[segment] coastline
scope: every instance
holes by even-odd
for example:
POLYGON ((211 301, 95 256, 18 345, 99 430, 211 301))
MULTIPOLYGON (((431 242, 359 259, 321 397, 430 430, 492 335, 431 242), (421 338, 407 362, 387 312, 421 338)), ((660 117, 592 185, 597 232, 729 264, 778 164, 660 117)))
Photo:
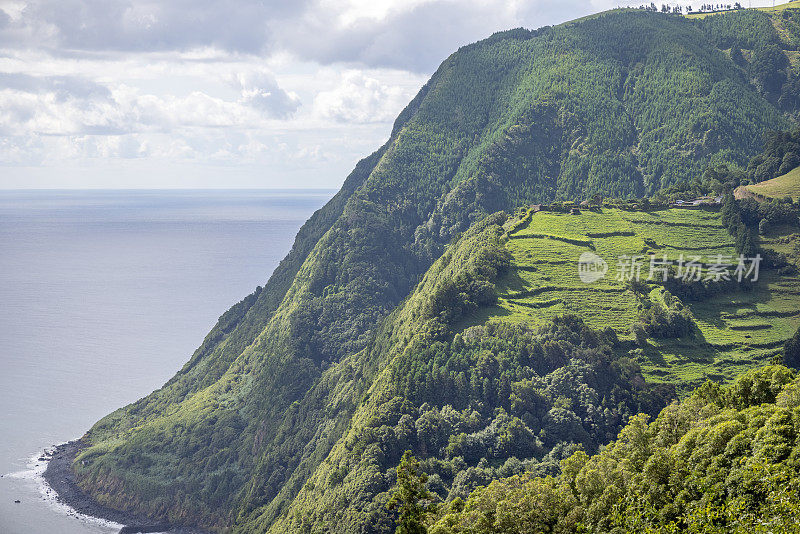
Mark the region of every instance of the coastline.
POLYGON ((55 492, 57 501, 67 506, 80 514, 122 525, 119 534, 150 533, 160 532, 174 534, 207 534, 205 530, 172 525, 111 508, 98 503, 80 489, 75 481, 73 472, 70 467, 80 448, 82 443, 79 439, 58 445, 51 451, 45 451, 40 459, 47 461, 47 466, 42 474, 45 483, 55 492))

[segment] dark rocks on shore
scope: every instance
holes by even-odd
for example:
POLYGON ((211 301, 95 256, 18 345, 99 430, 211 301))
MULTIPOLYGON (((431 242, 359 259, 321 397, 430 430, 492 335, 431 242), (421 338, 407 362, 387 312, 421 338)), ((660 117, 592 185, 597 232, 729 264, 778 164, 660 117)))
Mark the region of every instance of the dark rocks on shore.
POLYGON ((74 459, 80 451, 82 444, 80 439, 57 446, 55 446, 43 475, 48 484, 56 493, 59 501, 66 504, 80 513, 125 525, 120 531, 121 534, 127 534, 161 532, 170 532, 174 534, 203 534, 207 531, 200 529, 173 526, 169 524, 152 520, 104 506, 96 502, 79 488, 75 481, 71 466, 74 459))
POLYGON ((119 532, 119 534, 132 534, 160 532, 168 531, 171 527, 168 525, 153 525, 149 526, 126 526, 122 528, 119 532))

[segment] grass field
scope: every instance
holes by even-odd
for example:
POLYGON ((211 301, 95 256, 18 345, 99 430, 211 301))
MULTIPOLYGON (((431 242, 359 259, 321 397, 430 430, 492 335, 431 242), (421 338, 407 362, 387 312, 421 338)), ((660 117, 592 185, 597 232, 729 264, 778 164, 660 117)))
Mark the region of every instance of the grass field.
MULTIPOLYGON (((761 7, 755 9, 769 13, 779 13, 787 9, 800 9, 800 0, 794 0, 792 1, 778 4, 777 1, 775 6, 761 7)), ((710 16, 733 12, 731 11, 716 11, 718 12, 700 13, 693 13, 684 15, 688 18, 692 18, 701 19, 710 16)))
POLYGON ((745 186, 747 190, 759 195, 770 198, 783 198, 788 196, 796 200, 800 197, 800 166, 786 174, 757 184, 745 186))
POLYGON ((769 13, 779 13, 787 9, 800 9, 800 0, 794 0, 789 2, 781 3, 776 2, 776 5, 773 7, 765 7, 757 8, 761 11, 769 13))
MULTIPOLYGON (((648 212, 630 212, 613 209, 604 209, 600 212, 584 211, 579 215, 540 212, 523 216, 520 223, 511 223, 507 245, 513 256, 515 269, 500 282, 499 304, 480 320, 541 323, 556 315, 574 312, 595 328, 613 327, 622 339, 631 340, 630 326, 637 321, 639 301, 625 280, 631 264, 622 256, 641 256, 641 280, 646 281, 650 274, 650 257, 676 262, 681 258, 699 257, 698 261, 707 266, 715 262, 717 255, 735 256, 734 242, 720 223, 718 212, 678 209, 648 212), (607 263, 607 272, 603 278, 592 283, 583 283, 578 274, 578 258, 585 252, 592 252, 607 263)), ((763 271, 753 290, 722 293, 702 302, 687 303, 698 326, 693 336, 684 339, 650 340, 649 345, 632 351, 650 380, 675 382, 684 387, 695 386, 708 378, 727 380, 746 369, 767 361, 780 352, 783 344, 800 325, 800 280, 796 277, 780 276, 775 272, 763 271)), ((660 273, 656 272, 650 285, 652 299, 658 298, 660 273)))

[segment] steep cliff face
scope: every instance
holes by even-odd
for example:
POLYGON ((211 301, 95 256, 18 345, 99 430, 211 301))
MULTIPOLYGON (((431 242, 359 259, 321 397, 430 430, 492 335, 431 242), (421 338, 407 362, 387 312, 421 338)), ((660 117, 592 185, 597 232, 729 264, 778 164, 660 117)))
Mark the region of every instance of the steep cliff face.
MULTIPOLYGON (((779 34, 768 15, 755 12, 726 15, 730 23, 627 11, 537 31, 511 30, 461 49, 448 58, 399 117, 387 144, 357 165, 339 193, 303 226, 290 253, 264 286, 225 313, 183 369, 161 389, 99 421, 85 436, 89 446, 74 465, 81 486, 103 503, 175 521, 255 531, 309 529, 323 531, 332 516, 355 533, 366 519, 356 507, 369 505, 370 529, 379 531, 390 527, 376 494, 386 490, 382 471, 356 477, 365 487, 341 489, 348 472, 334 461, 360 441, 353 433, 378 412, 373 409, 382 392, 402 406, 402 362, 409 349, 433 341, 453 343, 452 310, 436 308, 437 290, 466 295, 462 306, 478 305, 503 261, 494 248, 503 217, 473 226, 487 215, 528 202, 586 198, 592 194, 635 197, 699 175, 710 164, 742 165, 759 150, 764 132, 789 125, 796 105, 781 92, 795 81, 794 67, 788 61, 767 63, 770 77, 760 72, 763 50, 789 48, 796 38, 787 24, 779 34), (476 262, 463 255, 456 266, 448 263, 465 239, 487 256, 476 262), (445 269, 454 284, 461 275, 466 286, 438 287, 445 269), (730 55, 731 42, 746 52, 743 62, 730 55), (472 226, 457 248, 452 240, 472 226), (351 504, 354 491, 364 498, 351 504), (741 35, 760 24, 764 29, 741 35)), ((626 409, 609 415, 604 432, 610 431, 624 412, 648 405, 630 386, 615 394, 626 409)), ((578 325, 563 328, 571 346, 589 345, 601 353, 609 346, 578 325)), ((580 353, 589 367, 562 371, 583 376, 577 383, 590 383, 594 365, 613 365, 603 357, 580 353)), ((595 384, 595 391, 621 384, 638 373, 624 366, 611 373, 620 384, 595 384)), ((475 344, 511 343, 519 333, 501 333, 497 340, 477 336, 475 344)), ((471 398, 451 399, 452 391, 435 403, 470 409, 471 398)), ((542 334, 528 343, 558 342, 560 334, 542 334)), ((495 424, 513 429, 515 422, 501 418, 495 424)), ((388 465, 397 460, 390 455, 377 463, 388 465)), ((539 451, 534 438, 526 452, 539 451)))

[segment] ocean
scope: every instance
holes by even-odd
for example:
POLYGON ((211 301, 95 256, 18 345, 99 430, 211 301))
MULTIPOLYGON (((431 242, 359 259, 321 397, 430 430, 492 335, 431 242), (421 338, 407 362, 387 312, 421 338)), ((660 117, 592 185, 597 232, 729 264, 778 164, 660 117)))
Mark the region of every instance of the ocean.
POLYGON ((300 225, 335 193, 331 191, 264 190, 246 191, 0 191, 0 475, 0 531, 4 534, 75 534, 116 532, 120 527, 71 515, 43 492, 39 474, 44 466, 35 460, 45 448, 79 437, 99 418, 153 391, 171 377, 187 360, 222 313, 265 281, 289 250, 300 225))

